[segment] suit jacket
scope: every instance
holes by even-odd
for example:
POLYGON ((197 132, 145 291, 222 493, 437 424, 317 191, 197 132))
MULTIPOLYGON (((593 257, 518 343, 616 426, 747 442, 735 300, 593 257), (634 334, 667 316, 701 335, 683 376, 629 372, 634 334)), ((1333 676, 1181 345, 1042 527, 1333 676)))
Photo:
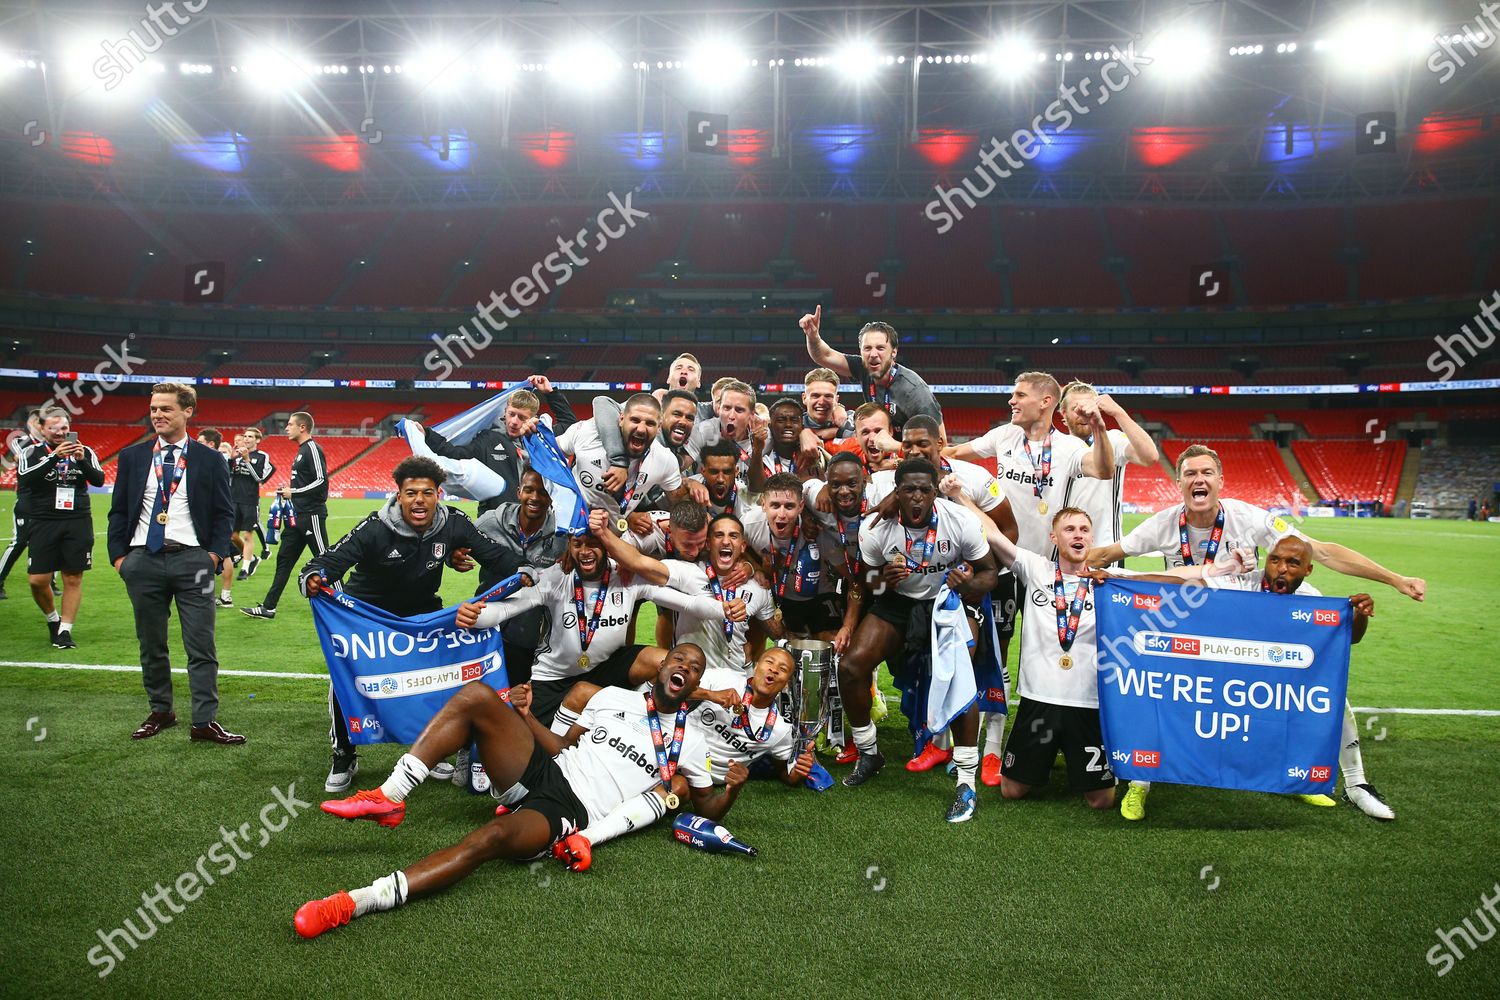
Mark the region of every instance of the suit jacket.
MULTIPOLYGON (((200 545, 222 558, 230 557, 230 538, 234 510, 231 496, 228 464, 217 450, 189 438, 186 444, 186 488, 190 517, 200 545)), ((108 516, 108 553, 111 564, 127 553, 144 506, 147 479, 151 473, 155 437, 122 450, 118 456, 117 473, 108 516)))

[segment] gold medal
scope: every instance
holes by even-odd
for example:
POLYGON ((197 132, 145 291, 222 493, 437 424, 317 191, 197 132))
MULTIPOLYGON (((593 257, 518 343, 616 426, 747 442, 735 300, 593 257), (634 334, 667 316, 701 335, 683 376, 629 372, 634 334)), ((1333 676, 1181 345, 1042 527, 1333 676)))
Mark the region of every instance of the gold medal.
POLYGON ((780 607, 776 607, 773 613, 773 619, 779 622, 783 620, 783 612, 780 607))
POLYGON ((678 808, 680 801, 677 795, 669 791, 665 797, 665 802, 667 809, 674 810, 678 808))
POLYGON ((622 516, 616 521, 616 526, 620 534, 622 535, 628 531, 629 527, 629 523, 626 517, 622 516))
POLYGON ((156 522, 162 525, 167 525, 169 522, 169 515, 164 511, 156 515, 156 522))
POLYGON ((1049 507, 1046 501, 1039 501, 1037 510, 1039 514, 1045 516, 1048 512, 1049 507))
POLYGON ((864 590, 862 586, 858 584, 852 584, 850 591, 850 598, 856 600, 863 600, 864 594, 864 590))
POLYGON ((590 659, 587 653, 582 653, 578 658, 577 662, 580 668, 586 669, 589 667, 590 659))
POLYGON ((1063 653, 1059 660, 1059 665, 1062 669, 1067 670, 1072 668, 1074 662, 1072 658, 1068 653, 1063 653))

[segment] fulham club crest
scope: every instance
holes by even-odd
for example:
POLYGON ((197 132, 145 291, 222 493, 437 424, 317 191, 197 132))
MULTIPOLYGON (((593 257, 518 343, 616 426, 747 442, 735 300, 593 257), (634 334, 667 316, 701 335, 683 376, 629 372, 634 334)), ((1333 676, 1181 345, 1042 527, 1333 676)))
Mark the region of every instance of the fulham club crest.
POLYGON ((435 559, 441 560, 446 549, 445 543, 441 542, 435 542, 432 547, 432 557, 435 559))

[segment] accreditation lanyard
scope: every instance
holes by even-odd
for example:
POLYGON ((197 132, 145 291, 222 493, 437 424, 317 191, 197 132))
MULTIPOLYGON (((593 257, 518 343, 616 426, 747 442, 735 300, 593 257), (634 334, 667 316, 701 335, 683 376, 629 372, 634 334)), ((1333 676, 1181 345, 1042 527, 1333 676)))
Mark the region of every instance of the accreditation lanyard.
MULTIPOLYGON (((706 563, 705 572, 712 592, 715 598, 722 604, 736 599, 736 591, 731 588, 725 588, 718 578, 714 568, 711 563, 706 563)), ((727 640, 732 640, 734 632, 734 623, 726 618, 723 623, 724 632, 727 640)))
POLYGON ((1054 593, 1054 606, 1057 618, 1058 642, 1064 653, 1069 651, 1076 637, 1081 616, 1086 604, 1090 591, 1089 581, 1085 578, 1080 578, 1077 583, 1074 597, 1071 603, 1066 600, 1063 576, 1060 566, 1055 566, 1054 593))
POLYGON ((640 477, 639 473, 643 460, 639 459, 631 464, 628 470, 626 487, 620 502, 620 515, 625 515, 634 496, 640 477))
POLYGON ((586 653, 597 630, 609 585, 610 571, 607 565, 601 578, 591 617, 586 623, 584 616, 584 589, 581 577, 575 572, 574 601, 581 648, 581 652, 586 653))
POLYGON ((751 683, 747 681, 741 703, 738 707, 738 712, 732 724, 732 728, 743 730, 746 735, 756 743, 764 743, 769 737, 776 723, 777 715, 774 704, 767 709, 765 720, 758 730, 752 733, 750 718, 750 703, 753 692, 751 683))
POLYGON ((186 442, 177 446, 179 453, 175 462, 170 484, 164 482, 163 471, 162 442, 158 439, 153 450, 153 469, 158 485, 163 513, 168 510, 172 497, 180 486, 185 474, 186 462, 186 442))
MULTIPOLYGON (((1225 522, 1225 512, 1221 502, 1211 534, 1206 546, 1204 565, 1213 564, 1219 549, 1225 522)), ((1179 515, 1180 550, 1184 565, 1195 565, 1189 536, 1186 509, 1185 503, 1179 515)))
POLYGON ((922 572, 927 566, 935 548, 938 519, 936 506, 934 505, 922 545, 921 561, 914 563, 911 555, 915 539, 908 537, 906 541, 906 560, 908 570, 914 574, 922 572))
POLYGON ((661 721, 658 716, 653 692, 649 687, 644 694, 649 728, 658 768, 657 780, 670 788, 670 783, 676 772, 680 755, 683 747, 688 710, 686 699, 676 712, 670 747, 665 744, 661 721))
POLYGON ((1052 464, 1052 430, 1050 426, 1042 445, 1040 463, 1032 456, 1029 440, 1022 439, 1027 456, 1033 467, 1034 494, 1037 499, 1042 499, 1045 485, 1050 476, 1052 464))
POLYGON ((899 365, 892 365, 886 385, 881 385, 871 376, 867 391, 870 401, 879 404, 889 412, 894 412, 894 408, 892 388, 896 376, 899 370, 899 365), (877 389, 880 389, 880 397, 877 399, 877 389))

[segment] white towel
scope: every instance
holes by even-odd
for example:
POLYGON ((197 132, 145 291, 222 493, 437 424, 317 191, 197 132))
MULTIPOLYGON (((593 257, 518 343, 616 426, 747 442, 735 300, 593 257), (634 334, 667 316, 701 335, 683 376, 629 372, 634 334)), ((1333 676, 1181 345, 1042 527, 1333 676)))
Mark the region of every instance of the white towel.
POLYGON ((969 648, 972 644, 969 631, 967 613, 959 597, 944 584, 934 600, 931 617, 931 663, 927 694, 925 727, 922 735, 929 739, 943 731, 978 698, 969 648))

